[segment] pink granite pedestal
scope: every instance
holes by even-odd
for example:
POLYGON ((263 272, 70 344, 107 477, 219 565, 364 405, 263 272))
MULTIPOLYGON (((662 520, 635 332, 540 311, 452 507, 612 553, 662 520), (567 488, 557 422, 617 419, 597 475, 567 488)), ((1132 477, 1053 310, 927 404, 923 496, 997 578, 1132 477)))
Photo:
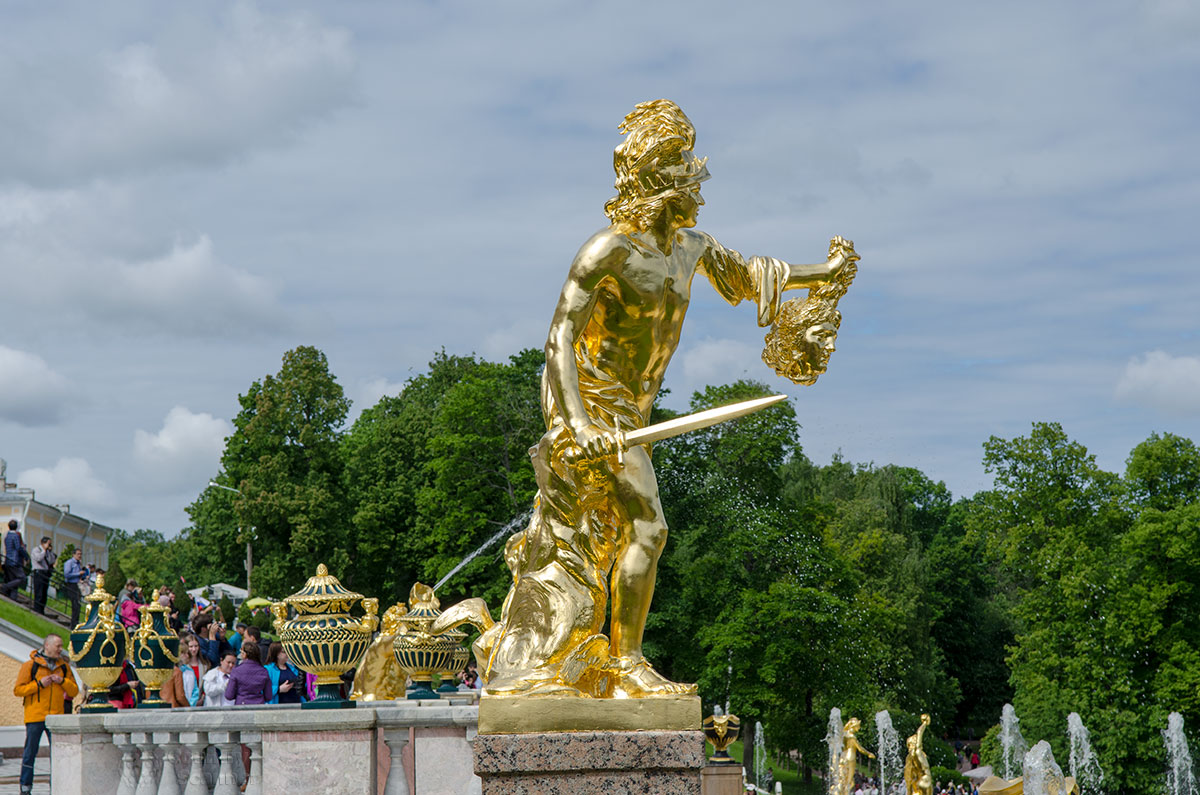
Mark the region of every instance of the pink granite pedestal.
POLYGON ((701 795, 701 769, 705 764, 703 732, 697 731, 596 731, 551 733, 478 735, 474 742, 475 773, 482 779, 482 795, 701 795))

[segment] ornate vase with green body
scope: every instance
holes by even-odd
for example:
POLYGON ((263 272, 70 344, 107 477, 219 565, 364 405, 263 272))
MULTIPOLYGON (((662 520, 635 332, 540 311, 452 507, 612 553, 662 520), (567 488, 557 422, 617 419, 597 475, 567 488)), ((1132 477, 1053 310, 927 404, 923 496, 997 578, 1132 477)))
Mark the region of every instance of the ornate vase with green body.
POLYGON ((120 676, 130 645, 127 631, 115 618, 115 598, 104 590, 104 579, 102 575, 97 578, 96 588, 84 600, 87 604, 87 613, 84 620, 70 632, 70 657, 88 691, 88 699, 80 711, 93 714, 116 711, 108 702, 108 689, 120 676))
POLYGON ((178 661, 179 638, 166 622, 168 608, 158 603, 158 591, 154 590, 150 603, 140 607, 141 622, 133 637, 133 660, 138 678, 147 688, 147 697, 137 708, 169 708, 170 704, 161 699, 159 693, 161 688, 170 678, 178 661))
POLYGON ((393 648, 397 663, 414 681, 406 697, 411 700, 441 698, 432 688, 432 676, 439 675, 453 677, 469 659, 468 653, 461 645, 466 636, 462 631, 451 629, 436 634, 430 627, 441 614, 439 602, 429 586, 417 582, 410 591, 408 611, 397 619, 399 626, 393 648))
POLYGON ((317 677, 317 695, 313 701, 305 703, 304 708, 351 708, 356 704, 341 697, 342 675, 358 665, 369 645, 378 622, 378 600, 347 591, 322 563, 302 590, 271 606, 275 629, 290 660, 299 668, 317 677), (349 612, 353 605, 361 600, 365 613, 361 619, 352 617, 349 612), (294 609, 298 616, 288 621, 288 608, 294 609))

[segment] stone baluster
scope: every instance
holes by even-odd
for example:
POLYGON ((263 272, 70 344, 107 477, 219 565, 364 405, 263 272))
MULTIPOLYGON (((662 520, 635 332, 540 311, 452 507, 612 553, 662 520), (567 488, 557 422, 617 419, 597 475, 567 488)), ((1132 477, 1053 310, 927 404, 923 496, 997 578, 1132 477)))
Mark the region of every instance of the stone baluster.
POLYGON ((156 795, 158 787, 155 762, 156 748, 152 732, 135 732, 130 735, 133 743, 141 750, 141 769, 134 795, 156 795))
POLYGON ((240 795, 240 790, 236 780, 234 769, 234 758, 240 759, 241 751, 239 733, 235 731, 214 731, 209 733, 209 738, 212 743, 218 746, 221 752, 220 767, 216 784, 212 795, 240 795))
MULTIPOLYGON (((471 776, 471 782, 470 789, 467 795, 482 795, 482 780, 477 776, 471 776)), ((475 739, 478 733, 477 726, 467 726, 465 732, 465 738, 468 744, 473 747, 475 739)))
POLYGON ((121 751, 122 757, 120 778, 116 795, 135 795, 138 779, 136 768, 136 758, 137 750, 132 741, 129 733, 118 732, 112 735, 114 744, 121 751))
POLYGON ((263 747, 261 733, 242 732, 241 737, 242 742, 250 748, 250 769, 247 773, 247 777, 244 791, 245 795, 263 795, 263 760, 262 751, 263 747))
POLYGON ((407 776, 403 764, 403 750, 409 739, 409 727, 389 729, 383 729, 384 741, 390 752, 390 766, 384 789, 384 795, 409 795, 409 790, 407 776))
POLYGON ((162 749, 162 762, 158 788, 155 795, 182 795, 179 783, 179 777, 176 760, 179 748, 178 734, 174 732, 154 732, 155 743, 162 749))
POLYGON ((190 767, 185 789, 183 795, 209 795, 210 791, 204 775, 203 766, 206 750, 208 746, 208 732, 189 731, 180 733, 179 738, 181 743, 187 746, 190 754, 190 767))

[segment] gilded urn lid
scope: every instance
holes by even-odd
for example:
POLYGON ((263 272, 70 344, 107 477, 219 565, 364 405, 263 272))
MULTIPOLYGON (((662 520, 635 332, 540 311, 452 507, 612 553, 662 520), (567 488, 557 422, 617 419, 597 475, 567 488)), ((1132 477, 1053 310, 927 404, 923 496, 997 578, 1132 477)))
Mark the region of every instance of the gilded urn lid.
MULTIPOLYGON (((396 620, 401 626, 400 633, 407 631, 414 631, 427 634, 434 620, 441 615, 440 603, 431 587, 419 582, 413 585, 410 591, 407 611, 396 620)), ((439 635, 456 642, 466 636, 464 632, 456 630, 449 630, 439 635)))
POLYGON ((106 591, 104 587, 104 580, 105 578, 103 574, 97 575, 96 583, 93 589, 87 596, 83 597, 83 600, 90 603, 112 601, 116 600, 114 596, 106 591))
POLYGON ((347 613, 356 601, 363 599, 363 595, 345 589, 337 578, 329 574, 325 564, 319 564, 315 576, 309 578, 303 589, 282 601, 302 614, 329 613, 347 613))
POLYGON ((161 604, 159 590, 155 589, 152 593, 151 599, 145 604, 139 606, 139 612, 158 613, 168 613, 170 609, 166 606, 161 604))
POLYGON ((416 624, 421 619, 427 619, 429 623, 441 614, 439 601, 434 593, 433 589, 422 583, 418 582, 413 585, 410 591, 407 611, 402 618, 416 624))

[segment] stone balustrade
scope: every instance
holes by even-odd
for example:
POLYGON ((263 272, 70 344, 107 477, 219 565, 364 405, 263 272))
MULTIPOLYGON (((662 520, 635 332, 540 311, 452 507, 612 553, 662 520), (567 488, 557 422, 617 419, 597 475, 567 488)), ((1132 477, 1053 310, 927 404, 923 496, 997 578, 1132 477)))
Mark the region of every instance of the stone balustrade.
POLYGON ((299 705, 148 710, 127 710, 111 714, 50 716, 46 721, 51 734, 51 776, 55 795, 237 795, 244 783, 247 795, 321 793, 332 795, 461 795, 481 792, 481 782, 473 773, 472 746, 478 722, 478 707, 457 698, 440 701, 391 701, 362 703, 355 709, 299 709, 299 705), (250 750, 250 770, 243 769, 242 746, 250 750))

